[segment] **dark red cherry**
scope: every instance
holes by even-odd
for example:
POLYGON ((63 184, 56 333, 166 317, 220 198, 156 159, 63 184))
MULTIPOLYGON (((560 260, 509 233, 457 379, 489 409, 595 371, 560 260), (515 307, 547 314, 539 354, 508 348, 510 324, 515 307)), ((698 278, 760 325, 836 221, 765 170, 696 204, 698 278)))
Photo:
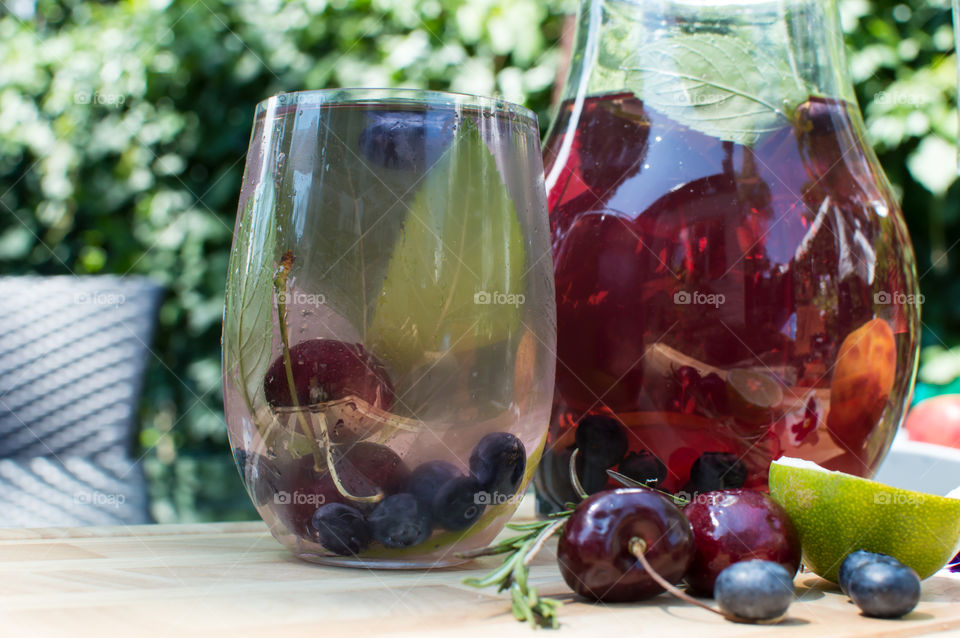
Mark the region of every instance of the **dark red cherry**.
MULTIPOLYGON (((354 501, 348 498, 338 490, 329 472, 325 470, 318 472, 310 455, 295 461, 289 461, 280 474, 286 478, 275 485, 275 493, 270 501, 273 511, 290 532, 309 539, 314 533, 310 525, 314 514, 322 505, 332 503, 348 504, 364 512, 373 508, 374 504, 354 501)), ((360 442, 352 445, 334 449, 333 453, 338 476, 345 491, 355 497, 366 497, 375 495, 379 489, 386 496, 400 492, 405 488, 409 475, 409 470, 400 457, 389 447, 369 442, 360 442)))
MULTIPOLYGON (((356 396, 381 409, 388 410, 392 407, 394 399, 393 389, 384 366, 360 345, 325 339, 315 339, 299 343, 290 348, 291 365, 297 405, 304 406, 338 400, 351 395, 356 396)), ((272 363, 265 376, 264 383, 265 397, 272 407, 289 407, 294 405, 288 382, 284 359, 282 355, 272 363)))
POLYGON ((334 456, 339 478, 344 488, 353 496, 373 496, 379 488, 385 495, 391 495, 405 490, 411 473, 407 466, 394 450, 387 446, 367 441, 363 441, 351 445, 334 448, 334 456))
POLYGON ((663 591, 630 550, 631 539, 641 539, 646 547, 644 555, 656 571, 671 583, 677 583, 683 578, 693 558, 694 542, 690 524, 671 499, 658 492, 643 488, 626 488, 597 493, 581 502, 570 517, 559 540, 557 557, 561 573, 566 583, 578 594, 588 599, 609 602, 638 601, 653 597, 663 591))
POLYGON ((757 559, 778 563, 792 575, 796 573, 801 556, 799 539, 792 522, 783 508, 762 492, 742 489, 731 489, 700 494, 682 510, 692 525, 696 547, 693 562, 684 580, 696 594, 712 597, 715 582, 720 572, 732 564, 748 560, 757 559))

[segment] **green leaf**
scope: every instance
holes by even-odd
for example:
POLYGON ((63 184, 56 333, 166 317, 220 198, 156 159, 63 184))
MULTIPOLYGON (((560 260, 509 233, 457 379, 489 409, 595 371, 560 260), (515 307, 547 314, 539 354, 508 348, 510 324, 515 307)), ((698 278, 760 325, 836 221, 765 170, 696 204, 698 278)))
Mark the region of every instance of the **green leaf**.
POLYGON ((433 166, 412 202, 389 263, 370 328, 370 348, 402 375, 429 361, 429 353, 467 351, 505 340, 518 325, 524 289, 522 279, 526 262, 523 238, 515 208, 492 156, 473 121, 466 119, 446 154, 433 166))
POLYGON ((784 51, 777 52, 745 39, 731 35, 700 33, 675 35, 661 40, 653 40, 641 46, 623 62, 627 86, 649 107, 694 130, 727 141, 750 145, 761 135, 789 125, 792 111, 810 95, 791 70, 784 51))
POLYGON ((253 412, 255 407, 262 404, 263 378, 270 363, 272 347, 273 276, 276 227, 274 218, 275 206, 275 190, 273 180, 268 177, 249 199, 243 212, 230 262, 225 304, 224 337, 227 357, 226 368, 235 385, 241 392, 248 408, 253 412))

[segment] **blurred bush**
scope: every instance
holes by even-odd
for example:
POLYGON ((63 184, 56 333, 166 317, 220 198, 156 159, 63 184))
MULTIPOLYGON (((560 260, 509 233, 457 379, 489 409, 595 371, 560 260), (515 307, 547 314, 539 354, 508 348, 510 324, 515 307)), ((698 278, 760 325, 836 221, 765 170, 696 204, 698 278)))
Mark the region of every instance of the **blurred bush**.
POLYGON ((168 287, 154 350, 157 355, 146 386, 140 442, 153 492, 153 513, 159 521, 220 519, 252 515, 226 444, 220 393, 219 336, 225 273, 237 198, 254 107, 258 101, 278 91, 351 85, 423 87, 502 95, 529 104, 545 117, 560 53, 554 46, 563 23, 560 9, 539 0, 248 0, 133 1, 116 3, 38 1, 6 3, 18 13, 0 17, 0 267, 1 273, 145 273, 168 287))
MULTIPOLYGON (((571 0, 135 0, 113 3, 10 0, 0 15, 0 273, 146 273, 168 287, 142 412, 141 448, 152 491, 154 516, 162 522, 252 517, 227 448, 220 396, 219 334, 227 256, 254 104, 279 90, 367 85, 422 87, 501 95, 534 108, 546 124, 553 80, 563 56, 556 45, 571 0)), ((928 342, 955 342, 960 330, 960 306, 948 302, 960 296, 957 259, 950 251, 960 223, 960 202, 954 189, 956 120, 952 45, 947 0, 842 0, 858 94, 883 163, 904 199, 904 207, 918 252, 928 342)))

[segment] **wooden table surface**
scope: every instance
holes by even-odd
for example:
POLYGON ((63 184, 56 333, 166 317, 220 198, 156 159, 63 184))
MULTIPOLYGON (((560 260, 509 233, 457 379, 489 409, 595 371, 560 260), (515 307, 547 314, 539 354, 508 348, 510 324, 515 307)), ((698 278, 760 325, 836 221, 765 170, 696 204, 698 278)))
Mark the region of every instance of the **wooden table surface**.
MULTIPOLYGON (((479 591, 461 584, 462 577, 484 573, 497 562, 489 557, 461 567, 429 571, 372 571, 311 565, 289 555, 259 522, 123 527, 0 530, 0 636, 145 636, 314 637, 423 636, 505 638, 549 635, 513 620, 507 597, 490 590, 479 591)), ((688 638, 735 636, 898 636, 943 632, 960 637, 960 576, 941 572, 923 583, 923 599, 915 611, 900 621, 867 619, 833 586, 808 573, 797 578, 798 601, 792 605, 788 620, 778 626, 754 626, 731 623, 666 595, 638 604, 598 605, 575 600, 563 583, 555 563, 555 543, 547 546, 532 567, 531 580, 542 593, 564 599, 559 636, 589 635, 593 638, 621 638, 643 635, 688 638)), ((516 518, 532 518, 532 504, 524 503, 516 518)))

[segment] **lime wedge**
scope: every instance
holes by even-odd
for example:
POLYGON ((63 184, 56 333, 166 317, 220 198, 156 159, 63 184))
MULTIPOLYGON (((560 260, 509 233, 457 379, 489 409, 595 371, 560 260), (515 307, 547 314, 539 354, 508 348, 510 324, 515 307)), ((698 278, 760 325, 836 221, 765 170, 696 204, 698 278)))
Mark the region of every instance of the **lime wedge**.
POLYGON ((841 562, 850 553, 859 549, 890 555, 911 567, 923 578, 927 578, 945 565, 960 549, 960 499, 903 490, 845 473, 826 470, 812 462, 785 457, 771 463, 769 475, 770 496, 788 512, 800 536, 804 565, 822 577, 836 583, 841 562))

